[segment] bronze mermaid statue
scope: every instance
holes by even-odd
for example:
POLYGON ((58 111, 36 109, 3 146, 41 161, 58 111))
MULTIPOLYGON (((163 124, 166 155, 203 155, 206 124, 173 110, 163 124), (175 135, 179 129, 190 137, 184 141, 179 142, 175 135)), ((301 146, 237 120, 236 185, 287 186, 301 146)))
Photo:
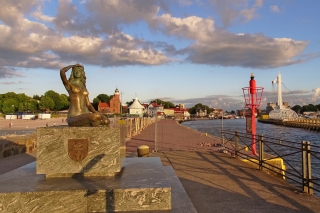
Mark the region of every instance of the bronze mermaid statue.
POLYGON ((86 87, 86 78, 83 65, 78 64, 70 65, 61 69, 60 72, 61 79, 65 87, 69 94, 70 102, 68 113, 67 122, 70 127, 90 127, 107 126, 110 124, 110 120, 105 116, 95 110, 89 100, 89 94, 86 87), (66 73, 72 67, 71 75, 68 81, 66 77, 66 73))

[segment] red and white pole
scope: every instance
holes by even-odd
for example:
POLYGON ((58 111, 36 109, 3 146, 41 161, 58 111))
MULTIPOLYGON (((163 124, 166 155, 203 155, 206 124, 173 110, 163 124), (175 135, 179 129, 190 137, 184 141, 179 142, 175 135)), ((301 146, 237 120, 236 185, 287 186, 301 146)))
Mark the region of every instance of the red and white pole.
POLYGON ((254 75, 255 74, 251 73, 251 80, 249 81, 250 89, 251 100, 249 104, 251 105, 251 109, 252 129, 252 143, 251 145, 252 155, 256 155, 256 138, 255 140, 256 132, 256 120, 255 111, 256 113, 255 96, 257 91, 256 88, 256 82, 254 79, 254 75))

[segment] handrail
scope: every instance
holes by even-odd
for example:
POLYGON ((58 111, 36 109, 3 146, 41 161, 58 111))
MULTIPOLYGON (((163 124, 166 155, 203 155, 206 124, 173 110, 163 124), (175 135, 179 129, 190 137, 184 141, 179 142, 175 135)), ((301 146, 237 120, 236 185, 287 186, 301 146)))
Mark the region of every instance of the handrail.
POLYGON ((264 168, 284 177, 289 182, 296 186, 300 186, 302 191, 311 194, 315 191, 320 193, 320 177, 315 177, 315 173, 312 173, 312 168, 320 164, 320 151, 314 150, 312 148, 319 148, 320 146, 314 145, 307 141, 296 142, 273 137, 269 137, 261 135, 255 135, 255 138, 259 138, 256 143, 259 148, 259 152, 256 157, 243 151, 247 148, 246 147, 250 149, 251 145, 251 134, 242 133, 237 131, 223 130, 222 134, 224 135, 224 148, 235 154, 236 157, 240 157, 249 161, 259 166, 260 169, 264 168), (279 168, 268 162, 277 158, 281 158, 287 168, 285 169, 279 168))

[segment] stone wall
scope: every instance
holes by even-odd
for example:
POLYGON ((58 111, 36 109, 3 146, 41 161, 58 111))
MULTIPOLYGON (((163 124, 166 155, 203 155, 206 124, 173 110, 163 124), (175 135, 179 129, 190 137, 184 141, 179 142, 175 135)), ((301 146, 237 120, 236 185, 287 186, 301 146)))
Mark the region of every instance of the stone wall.
POLYGON ((2 136, 0 139, 0 159, 3 158, 15 155, 26 153, 31 153, 35 151, 36 149, 36 135, 34 132, 33 134, 23 135, 16 135, 2 136))

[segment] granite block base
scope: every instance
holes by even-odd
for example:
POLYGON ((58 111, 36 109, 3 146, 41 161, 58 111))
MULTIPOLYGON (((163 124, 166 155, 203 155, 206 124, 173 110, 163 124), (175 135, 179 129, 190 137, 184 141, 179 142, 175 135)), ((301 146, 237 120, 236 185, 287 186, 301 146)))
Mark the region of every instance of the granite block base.
POLYGON ((168 177, 168 173, 161 163, 160 158, 126 158, 122 171, 119 176, 111 177, 93 177, 71 178, 60 177, 58 178, 47 178, 42 174, 36 174, 36 164, 32 163, 8 173, 0 176, 0 212, 76 212, 99 212, 132 211, 143 211, 172 210, 172 205, 171 186, 168 177))
POLYGON ((121 140, 120 133, 120 128, 96 127, 44 127, 37 129, 37 174, 45 174, 49 177, 71 177, 75 175, 88 176, 112 176, 121 171, 123 160, 121 153, 125 153, 125 141, 121 140))

